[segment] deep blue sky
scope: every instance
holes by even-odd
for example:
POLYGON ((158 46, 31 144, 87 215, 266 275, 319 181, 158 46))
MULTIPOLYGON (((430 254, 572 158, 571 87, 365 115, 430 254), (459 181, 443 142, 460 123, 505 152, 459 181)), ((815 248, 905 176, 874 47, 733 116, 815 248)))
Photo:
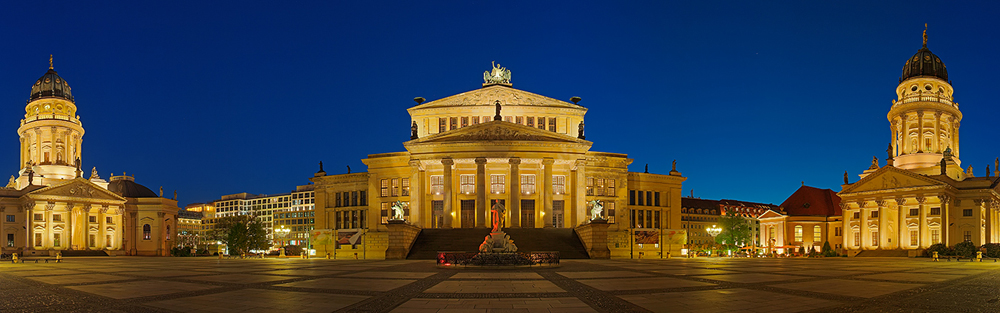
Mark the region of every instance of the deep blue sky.
POLYGON ((49 53, 55 55, 55 69, 71 84, 86 131, 83 149, 84 168, 97 167, 103 177, 125 171, 151 189, 179 190, 181 204, 210 201, 228 193, 283 193, 307 183, 322 159, 328 172, 363 171, 366 154, 402 151, 409 134, 407 109, 416 95, 432 100, 477 88, 493 60, 512 70, 513 87, 560 99, 580 96, 588 109, 587 136, 596 151, 626 153, 635 160, 630 170, 667 173, 672 159, 687 178, 683 194, 778 204, 804 182, 809 185, 839 191, 844 169, 855 179, 875 154, 883 161, 890 135, 886 116, 905 60, 920 48, 923 23, 929 23, 929 48, 946 63, 964 116, 961 131, 963 165, 973 165, 979 175, 1000 154, 995 125, 1000 68, 1000 3, 993 1, 957 6, 950 2, 886 1, 841 2, 799 1, 777 3, 682 1, 623 4, 611 3, 512 1, 397 2, 351 1, 229 3, 124 1, 120 3, 9 1, 0 6, 0 148, 0 167, 9 175, 19 170, 16 131, 32 83, 46 71, 49 53))

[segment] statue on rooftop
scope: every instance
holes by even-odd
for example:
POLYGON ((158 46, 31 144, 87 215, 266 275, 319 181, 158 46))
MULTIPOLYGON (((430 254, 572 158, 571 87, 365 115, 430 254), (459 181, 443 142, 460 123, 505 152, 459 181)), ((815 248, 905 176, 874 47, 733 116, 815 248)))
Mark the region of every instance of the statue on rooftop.
POLYGON ((411 125, 411 136, 410 138, 411 140, 418 139, 418 127, 416 122, 414 120, 411 125))
POLYGON ((584 129, 585 125, 583 121, 582 120, 579 124, 578 129, 578 138, 581 139, 585 139, 585 134, 584 129))
POLYGON ((498 121, 502 120, 501 111, 501 104, 500 100, 496 100, 495 103, 495 108, 496 112, 494 117, 494 121, 498 121))

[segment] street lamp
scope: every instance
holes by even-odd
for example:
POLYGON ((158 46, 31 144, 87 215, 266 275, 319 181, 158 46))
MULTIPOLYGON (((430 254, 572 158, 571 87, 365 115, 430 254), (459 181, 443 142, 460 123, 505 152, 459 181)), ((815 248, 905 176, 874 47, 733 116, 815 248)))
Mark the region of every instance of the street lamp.
POLYGON ((285 257, 285 247, 284 249, 285 244, 284 239, 285 241, 285 237, 290 231, 290 229, 286 228, 283 224, 280 228, 275 230, 275 232, 279 234, 281 237, 281 246, 279 247, 280 253, 279 252, 279 257, 285 257))
POLYGON ((715 225, 713 225, 713 226, 706 229, 706 231, 712 238, 713 236, 713 241, 712 246, 715 247, 714 238, 720 234, 721 234, 722 230, 721 228, 715 225))

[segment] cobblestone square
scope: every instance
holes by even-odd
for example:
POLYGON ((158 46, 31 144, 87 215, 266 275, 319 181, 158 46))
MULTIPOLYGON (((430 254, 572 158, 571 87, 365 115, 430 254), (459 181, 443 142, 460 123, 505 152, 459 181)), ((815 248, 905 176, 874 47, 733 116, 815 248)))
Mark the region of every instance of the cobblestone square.
POLYGON ((563 260, 560 267, 504 269, 438 269, 428 260, 379 261, 369 260, 282 259, 222 260, 213 258, 69 257, 64 263, 22 264, 0 263, 0 312, 53 312, 76 311, 115 312, 268 312, 291 311, 322 312, 728 312, 733 311, 760 312, 924 311, 1000 311, 1000 262, 936 262, 921 258, 743 259, 713 258, 646 260, 563 260))

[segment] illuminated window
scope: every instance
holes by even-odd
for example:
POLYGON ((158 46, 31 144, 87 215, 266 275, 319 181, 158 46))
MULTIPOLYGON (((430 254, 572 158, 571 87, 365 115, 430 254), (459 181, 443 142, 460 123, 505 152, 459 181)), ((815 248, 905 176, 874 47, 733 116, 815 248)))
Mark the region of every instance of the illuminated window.
POLYGON ((441 175, 432 175, 434 176, 430 176, 431 189, 431 193, 433 194, 437 194, 438 195, 443 193, 443 176, 441 175))
POLYGON ((773 239, 777 239, 775 235, 775 228, 776 227, 773 226, 769 227, 768 240, 773 239))
POLYGON ((966 230, 965 232, 964 230, 963 239, 965 241, 971 241, 972 237, 971 231, 966 230))
POLYGON ((813 240, 814 242, 818 242, 822 241, 822 237, 821 226, 817 225, 816 224, 813 228, 813 240))
POLYGON ((446 131, 447 122, 446 118, 439 118, 439 127, 438 132, 441 133, 446 131))
POLYGON ((450 126, 449 130, 454 130, 458 128, 458 118, 456 117, 451 117, 450 120, 450 126))
POLYGON ((399 182, 399 178, 395 178, 391 179, 391 181, 392 186, 391 187, 391 195, 394 197, 399 196, 399 186, 400 186, 399 182))
POLYGON ((594 188, 595 180, 593 177, 587 177, 586 180, 586 195, 591 196, 595 194, 594 188))
POLYGON ((556 118, 549 118, 548 123, 548 130, 554 132, 556 131, 556 118))
POLYGON ((934 244, 941 243, 940 236, 940 230, 936 229, 932 229, 934 230, 931 230, 931 242, 934 244))
POLYGON ((538 128, 543 129, 545 129, 545 118, 543 117, 538 117, 537 120, 537 124, 538 128))
POLYGON ((554 195, 555 194, 563 194, 566 192, 565 189, 565 183, 566 177, 563 175, 555 175, 551 178, 553 179, 552 185, 554 195))
POLYGON ((61 234, 57 233, 53 234, 53 246, 56 247, 60 247, 61 245, 61 234))
POLYGON ((871 233, 872 245, 873 246, 878 246, 879 244, 879 240, 878 231, 874 231, 871 233))
POLYGON ((605 218, 608 222, 609 223, 615 223, 616 212, 615 208, 615 204, 613 201, 605 202, 604 203, 604 212, 601 213, 605 216, 605 218))
POLYGON ((389 218, 390 210, 390 204, 387 202, 382 202, 381 205, 380 213, 381 219, 380 223, 383 224, 387 224, 389 218))
POLYGON ((464 194, 470 194, 475 193, 475 175, 471 174, 461 174, 460 177, 460 191, 464 194))
POLYGON ((534 127, 534 123, 535 119, 534 117, 527 117, 527 125, 525 126, 534 127))
POLYGON ((930 213, 931 215, 935 215, 936 216, 941 214, 941 208, 939 207, 934 207, 936 208, 931 208, 930 213))
POLYGON ((535 174, 522 174, 520 183, 521 193, 526 195, 530 194, 534 194, 536 192, 535 185, 535 174))
POLYGON ((381 194, 380 192, 381 197, 388 197, 389 195, 389 189, 388 191, 389 184, 389 180, 387 179, 381 179, 380 182, 381 190, 381 194))
POLYGON ((95 247, 96 245, 96 235, 92 234, 90 234, 89 237, 89 247, 95 247))
POLYGON ((497 194, 501 194, 505 193, 505 180, 503 174, 492 174, 491 177, 491 193, 497 194))
POLYGON ((401 180, 402 188, 401 190, 402 196, 410 196, 409 192, 410 186, 409 178, 402 178, 401 180))
POLYGON ((472 118, 472 125, 476 125, 480 123, 480 117, 476 116, 475 116, 473 117, 472 118))
POLYGON ((604 182, 606 186, 605 196, 616 196, 615 184, 615 180, 613 179, 606 179, 604 182))
POLYGON ((522 116, 519 116, 515 117, 515 123, 520 124, 522 124, 523 126, 524 120, 523 122, 523 118, 522 116))
POLYGON ((796 225, 794 228, 794 241, 797 242, 802 242, 803 240, 803 227, 800 225, 796 225))
POLYGON ((605 192, 604 185, 604 179, 599 178, 595 178, 597 179, 594 179, 595 189, 596 193, 594 194, 597 196, 604 196, 604 190, 605 192))
POLYGON ((469 118, 467 117, 461 117, 461 127, 465 127, 469 126, 469 118))
POLYGON ((860 233, 858 232, 853 232, 854 242, 854 246, 860 246, 861 244, 861 240, 860 233))
POLYGON ((918 244, 918 231, 916 230, 911 230, 910 233, 910 246, 917 246, 918 244))

